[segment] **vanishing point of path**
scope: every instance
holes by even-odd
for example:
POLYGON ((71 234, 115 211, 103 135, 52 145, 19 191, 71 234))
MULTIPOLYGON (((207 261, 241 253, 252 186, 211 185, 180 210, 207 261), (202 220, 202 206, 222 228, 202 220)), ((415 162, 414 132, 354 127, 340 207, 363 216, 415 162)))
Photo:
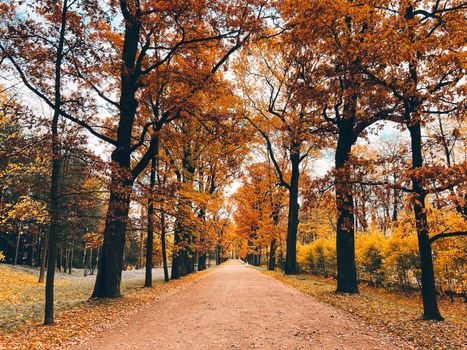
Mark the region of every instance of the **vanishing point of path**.
POLYGON ((389 335, 372 330, 360 322, 345 314, 269 277, 254 269, 244 266, 240 261, 232 260, 214 270, 206 276, 157 301, 125 322, 99 333, 79 349, 117 349, 121 350, 130 349, 224 349, 228 350, 239 349, 358 349, 362 350, 407 348, 400 344, 396 346, 389 335))

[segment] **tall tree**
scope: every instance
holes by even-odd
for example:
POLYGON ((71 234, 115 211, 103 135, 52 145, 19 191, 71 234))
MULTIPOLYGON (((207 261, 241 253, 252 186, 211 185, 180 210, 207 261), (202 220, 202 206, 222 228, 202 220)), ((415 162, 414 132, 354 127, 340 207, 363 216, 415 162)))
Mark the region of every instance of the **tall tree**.
POLYGON ((358 64, 365 55, 362 46, 372 34, 379 21, 370 6, 358 6, 356 1, 344 0, 329 4, 318 1, 311 1, 299 7, 301 11, 296 11, 299 1, 294 0, 283 3, 283 14, 291 29, 289 41, 295 45, 295 59, 300 64, 304 82, 299 88, 322 105, 322 115, 326 121, 335 127, 337 135, 337 143, 335 155, 335 180, 334 184, 336 193, 337 221, 336 245, 337 249, 337 292, 354 293, 358 292, 355 256, 355 240, 354 235, 355 227, 354 202, 349 161, 353 145, 366 129, 377 121, 389 118, 395 107, 391 100, 383 98, 385 91, 376 87, 364 79, 358 68, 358 64), (320 72, 322 83, 317 85, 316 80, 319 79, 316 72, 320 72))
POLYGON ((71 45, 79 45, 77 39, 79 32, 78 26, 69 26, 68 21, 74 10, 73 4, 67 0, 62 1, 45 1, 39 2, 26 9, 21 8, 21 4, 11 3, 6 16, 9 22, 8 30, 3 33, 0 48, 9 61, 13 69, 17 71, 26 87, 48 104, 53 111, 51 123, 51 132, 52 164, 50 198, 50 217, 49 230, 45 244, 49 263, 47 268, 44 324, 52 324, 54 320, 54 281, 57 241, 59 217, 59 200, 58 196, 59 186, 60 160, 61 156, 58 129, 59 119, 63 110, 62 73, 65 57, 71 45), (50 69, 47 73, 47 79, 43 79, 43 72, 33 72, 32 67, 40 66, 50 69), (30 11, 40 15, 40 19, 35 20, 30 17, 26 19, 22 12, 26 14, 30 11), (51 61, 43 62, 42 56, 35 53, 34 49, 52 57, 51 61), (30 46, 22 44, 19 48, 14 46, 20 39, 29 41, 30 46), (65 42, 69 39, 68 46, 65 42))
POLYGON ((422 134, 422 127, 432 115, 442 115, 455 111, 463 102, 462 87, 460 83, 465 73, 465 56, 463 52, 463 30, 466 24, 465 10, 467 6, 463 1, 407 1, 400 2, 397 7, 390 4, 383 8, 385 20, 378 34, 383 36, 391 45, 383 45, 380 39, 370 42, 374 55, 369 55, 369 61, 374 63, 373 67, 359 64, 359 69, 376 83, 386 88, 402 105, 401 118, 410 133, 412 165, 410 177, 412 183, 413 209, 416 225, 422 273, 421 281, 424 312, 422 316, 426 319, 442 320, 437 303, 432 254, 426 210, 427 185, 424 179, 427 173, 424 164, 422 134))

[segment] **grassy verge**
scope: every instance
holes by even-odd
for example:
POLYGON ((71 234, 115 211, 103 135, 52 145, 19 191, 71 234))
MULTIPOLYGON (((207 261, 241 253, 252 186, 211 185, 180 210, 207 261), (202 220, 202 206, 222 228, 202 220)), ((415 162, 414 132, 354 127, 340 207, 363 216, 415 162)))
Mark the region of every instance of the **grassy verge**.
MULTIPOLYGON (((167 283, 160 281, 155 282, 153 288, 141 288, 141 282, 131 281, 123 287, 124 297, 110 300, 82 300, 81 293, 86 292, 86 299, 89 298, 88 286, 83 287, 83 291, 77 290, 74 294, 64 301, 65 305, 58 303, 58 310, 56 314, 56 323, 51 326, 43 326, 37 321, 38 317, 32 317, 18 326, 17 322, 14 327, 0 327, 0 349, 29 349, 66 349, 81 342, 97 332, 140 311, 151 302, 157 300, 161 297, 170 293, 182 286, 206 275, 211 270, 206 270, 185 277, 179 280, 171 281, 167 283)), ((10 290, 6 295, 2 294, 5 288, 0 290, 1 309, 6 309, 2 300, 8 299, 10 305, 12 296, 16 295, 18 311, 21 312, 20 299, 28 301, 31 295, 14 293, 10 290)), ((61 287, 70 292, 76 287, 76 283, 68 281, 58 281, 57 291, 61 287)), ((21 276, 22 280, 20 285, 32 283, 38 284, 36 279, 30 279, 26 276, 21 276)), ((14 290, 18 283, 9 286, 14 290)), ((35 300, 38 308, 43 306, 35 300)), ((32 297, 38 297, 32 292, 32 297)), ((43 291, 43 286, 39 289, 43 291)))
POLYGON ((467 342, 466 332, 467 328, 467 309, 465 304, 461 302, 452 303, 447 300, 440 300, 440 307, 446 320, 442 322, 426 321, 420 319, 421 311, 421 303, 420 296, 415 293, 405 293, 394 291, 389 292, 382 289, 360 286, 360 295, 340 295, 335 293, 335 280, 306 275, 289 276, 278 272, 262 271, 263 273, 333 306, 353 315, 379 330, 391 333, 413 344, 415 349, 465 349, 467 342))
MULTIPOLYGON (((17 266, 13 267, 8 265, 0 265, 0 309, 0 329, 10 330, 29 322, 40 322, 43 318, 43 311, 45 294, 44 289, 44 284, 38 284, 38 271, 34 269, 17 266)), ((58 312, 69 309, 83 302, 87 301, 92 293, 95 279, 95 276, 69 275, 61 272, 57 272, 55 282, 55 307, 58 312)), ((123 278, 121 288, 122 292, 126 293, 139 288, 143 285, 144 275, 135 277, 123 278)))

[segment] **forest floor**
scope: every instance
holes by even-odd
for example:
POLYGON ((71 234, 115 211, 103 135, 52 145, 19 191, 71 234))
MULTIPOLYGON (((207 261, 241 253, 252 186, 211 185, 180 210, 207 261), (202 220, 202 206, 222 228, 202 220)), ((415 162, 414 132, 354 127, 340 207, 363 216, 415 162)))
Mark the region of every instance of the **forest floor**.
POLYGON ((369 328, 365 323, 343 312, 261 273, 255 269, 246 267, 240 261, 232 260, 215 269, 204 278, 146 308, 144 311, 105 331, 96 334, 92 339, 81 345, 78 349, 191 349, 338 349, 410 349, 411 345, 392 335, 369 328))
MULTIPOLYGON (((38 269, 29 267, 0 264, 0 329, 11 329, 26 323, 39 322, 43 319, 44 289, 44 284, 38 284, 38 269)), ((55 307, 58 312, 69 309, 88 300, 92 292, 95 279, 95 274, 84 277, 84 271, 80 269, 73 269, 71 274, 60 272, 56 272, 55 286, 55 307)), ((139 270, 133 270, 123 271, 121 289, 123 293, 127 293, 133 290, 140 288, 144 283, 145 273, 144 268, 139 270)), ((163 268, 153 268, 153 281, 163 281, 163 268)))
POLYGON ((366 323, 372 328, 379 331, 387 332, 403 339, 412 344, 417 349, 447 349, 451 350, 467 349, 467 304, 458 297, 453 303, 447 298, 438 299, 439 306, 442 314, 446 319, 442 322, 421 320, 422 308, 421 297, 419 291, 407 292, 368 287, 360 283, 359 287, 360 293, 352 295, 340 295, 335 293, 336 283, 335 279, 305 275, 285 275, 279 272, 274 272, 261 269, 263 273, 297 289, 348 314, 352 314, 355 318, 366 323))

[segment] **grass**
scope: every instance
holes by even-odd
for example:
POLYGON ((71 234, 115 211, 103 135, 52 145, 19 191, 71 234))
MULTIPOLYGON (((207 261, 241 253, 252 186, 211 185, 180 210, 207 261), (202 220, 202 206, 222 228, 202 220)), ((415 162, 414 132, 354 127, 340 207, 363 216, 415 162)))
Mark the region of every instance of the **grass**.
POLYGON ((414 349, 445 349, 454 350, 465 349, 467 342, 466 332, 467 328, 467 308, 464 302, 458 301, 453 303, 443 298, 439 303, 441 311, 446 320, 442 322, 421 320, 421 302, 419 294, 411 292, 388 291, 381 288, 372 288, 365 286, 359 286, 360 293, 353 295, 335 293, 336 286, 334 280, 307 275, 285 275, 279 272, 263 271, 263 273, 333 306, 366 322, 369 326, 381 331, 389 332, 413 344, 414 349))
MULTIPOLYGON (((26 323, 42 321, 45 293, 43 284, 38 283, 38 271, 35 269, 1 264, 0 269, 0 329, 9 330, 26 323)), ((92 292, 96 275, 84 277, 81 270, 75 270, 73 275, 57 272, 56 277, 54 295, 55 293, 55 309, 59 312, 69 309, 88 300, 92 292)), ((122 293, 127 293, 139 288, 143 285, 144 279, 144 273, 137 273, 130 271, 125 271, 123 276, 121 288, 122 293)))
POLYGON ((123 297, 114 299, 94 300, 88 300, 93 284, 93 278, 71 278, 67 276, 58 276, 57 291, 57 298, 67 298, 57 303, 58 308, 55 319, 55 324, 50 326, 44 326, 36 320, 42 320, 38 315, 30 315, 31 309, 42 308, 41 297, 43 286, 37 286, 36 276, 15 270, 1 266, 0 277, 6 277, 11 278, 14 272, 14 280, 9 280, 10 288, 6 288, 3 282, 0 288, 0 315, 3 321, 13 326, 0 328, 0 349, 16 350, 47 349, 66 349, 76 346, 97 332, 110 327, 117 322, 124 321, 145 308, 149 304, 187 284, 208 274, 210 270, 195 273, 174 281, 164 283, 160 280, 154 282, 153 288, 141 288, 143 280, 139 278, 140 273, 128 273, 126 281, 122 283, 123 297), (21 322, 5 321, 3 311, 8 309, 12 312, 23 312, 23 316, 19 318, 21 322), (26 301, 27 305, 21 306, 20 300, 26 301), (32 296, 34 301, 28 302, 32 296))

